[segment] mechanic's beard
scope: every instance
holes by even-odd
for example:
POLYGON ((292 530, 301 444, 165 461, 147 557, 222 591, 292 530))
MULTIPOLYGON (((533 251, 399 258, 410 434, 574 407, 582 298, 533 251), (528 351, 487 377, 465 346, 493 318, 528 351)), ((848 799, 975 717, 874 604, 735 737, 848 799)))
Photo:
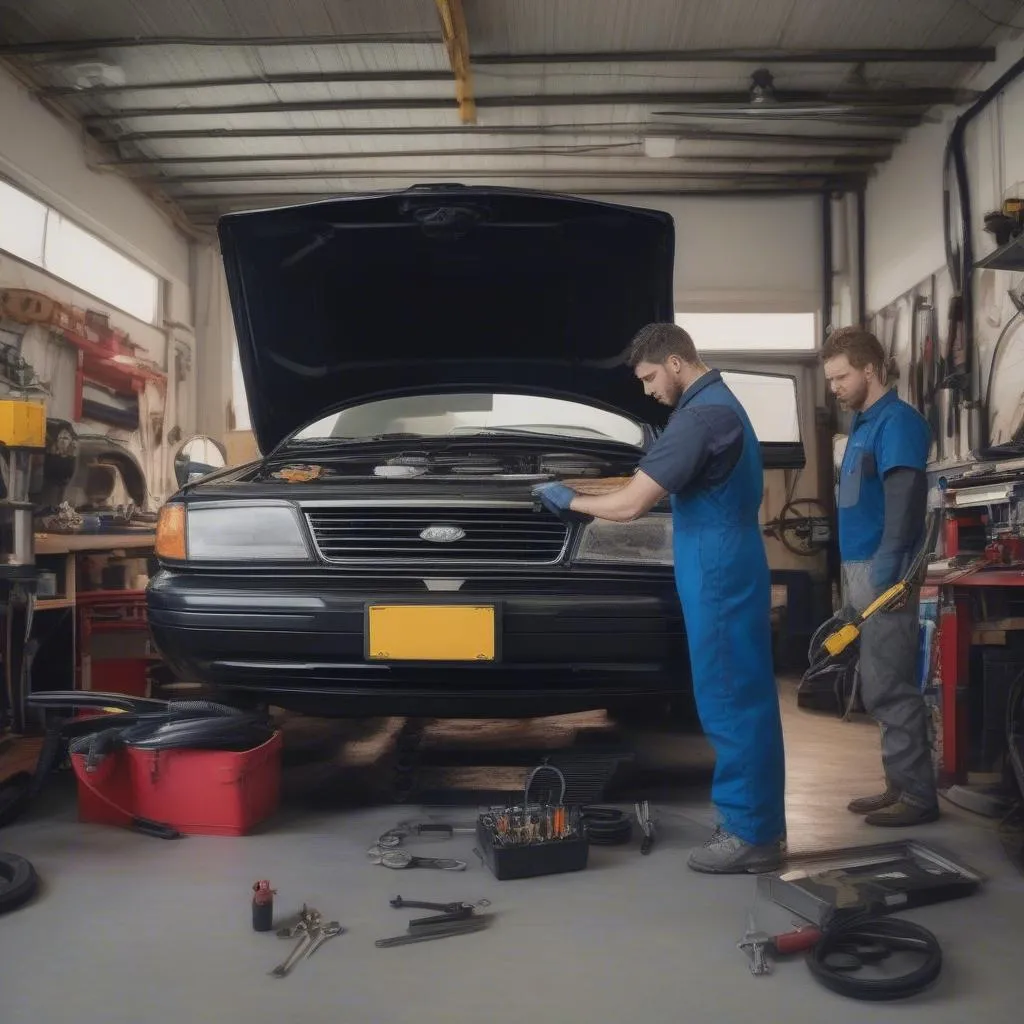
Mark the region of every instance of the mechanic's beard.
POLYGON ((868 386, 865 381, 854 395, 848 396, 845 403, 848 409, 857 412, 862 410, 866 402, 868 395, 868 386))
POLYGON ((678 403, 685 389, 679 382, 672 381, 670 385, 664 389, 665 392, 662 398, 662 403, 670 407, 675 407, 678 403))

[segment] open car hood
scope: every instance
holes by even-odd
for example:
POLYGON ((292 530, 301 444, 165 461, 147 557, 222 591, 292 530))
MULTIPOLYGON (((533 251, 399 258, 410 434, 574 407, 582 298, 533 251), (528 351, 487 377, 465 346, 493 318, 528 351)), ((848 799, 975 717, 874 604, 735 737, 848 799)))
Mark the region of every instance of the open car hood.
POLYGON ((582 398, 658 425, 666 413, 647 397, 624 361, 633 334, 648 322, 672 320, 674 225, 669 214, 535 192, 445 185, 224 216, 218 227, 254 433, 265 454, 295 431, 343 405, 408 392, 441 389, 523 391, 582 398))

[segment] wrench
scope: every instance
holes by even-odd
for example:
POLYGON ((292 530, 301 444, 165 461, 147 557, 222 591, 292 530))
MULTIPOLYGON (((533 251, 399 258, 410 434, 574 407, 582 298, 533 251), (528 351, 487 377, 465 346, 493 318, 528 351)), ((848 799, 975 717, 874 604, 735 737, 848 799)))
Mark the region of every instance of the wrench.
POLYGON ((461 910, 486 907, 491 905, 490 900, 482 899, 474 903, 461 902, 435 903, 410 900, 405 900, 400 895, 389 901, 391 907, 399 909, 403 908, 433 910, 442 913, 454 913, 461 910))
POLYGON ((325 923, 320 930, 315 936, 302 958, 303 960, 308 959, 327 941, 332 938, 345 932, 345 929, 336 921, 325 923))
POLYGON ((405 838, 414 834, 422 838, 431 835, 435 835, 447 838, 451 838, 456 835, 476 835, 476 826, 465 826, 428 822, 424 823, 402 822, 381 835, 378 840, 378 846, 389 849, 394 849, 401 845, 405 838))
POLYGON ((300 926, 301 930, 299 941, 287 958, 270 972, 271 976, 282 978, 287 976, 295 966, 307 953, 313 942, 313 936, 304 924, 300 926))
POLYGON ((461 871, 466 869, 467 865, 465 861, 447 858, 427 858, 414 856, 403 850, 385 850, 375 846, 368 851, 368 857, 372 863, 394 869, 421 868, 432 868, 451 871, 461 871))

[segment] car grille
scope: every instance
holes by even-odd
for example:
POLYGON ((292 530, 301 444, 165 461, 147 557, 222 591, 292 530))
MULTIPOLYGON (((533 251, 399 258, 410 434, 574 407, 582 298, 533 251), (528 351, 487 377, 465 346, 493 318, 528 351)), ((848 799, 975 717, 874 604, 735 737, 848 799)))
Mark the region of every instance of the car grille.
POLYGON ((463 506, 421 508, 397 506, 308 509, 307 517, 320 553, 326 560, 339 562, 414 563, 435 565, 474 564, 553 564, 561 559, 568 543, 568 527, 554 517, 527 506, 501 506, 485 507, 463 506), (431 526, 456 526, 465 531, 465 536, 453 542, 437 543, 423 539, 420 534, 431 526))

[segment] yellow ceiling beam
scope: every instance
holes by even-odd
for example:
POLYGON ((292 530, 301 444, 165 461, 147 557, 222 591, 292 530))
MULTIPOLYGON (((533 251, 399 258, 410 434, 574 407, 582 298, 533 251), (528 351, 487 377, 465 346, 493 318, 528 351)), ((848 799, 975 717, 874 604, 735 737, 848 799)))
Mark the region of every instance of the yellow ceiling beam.
POLYGON ((455 77, 456 89, 456 97, 459 105, 460 119, 463 124, 476 124, 476 107, 473 90, 468 31, 463 8, 462 0, 435 0, 442 26, 443 34, 451 68, 455 77))

